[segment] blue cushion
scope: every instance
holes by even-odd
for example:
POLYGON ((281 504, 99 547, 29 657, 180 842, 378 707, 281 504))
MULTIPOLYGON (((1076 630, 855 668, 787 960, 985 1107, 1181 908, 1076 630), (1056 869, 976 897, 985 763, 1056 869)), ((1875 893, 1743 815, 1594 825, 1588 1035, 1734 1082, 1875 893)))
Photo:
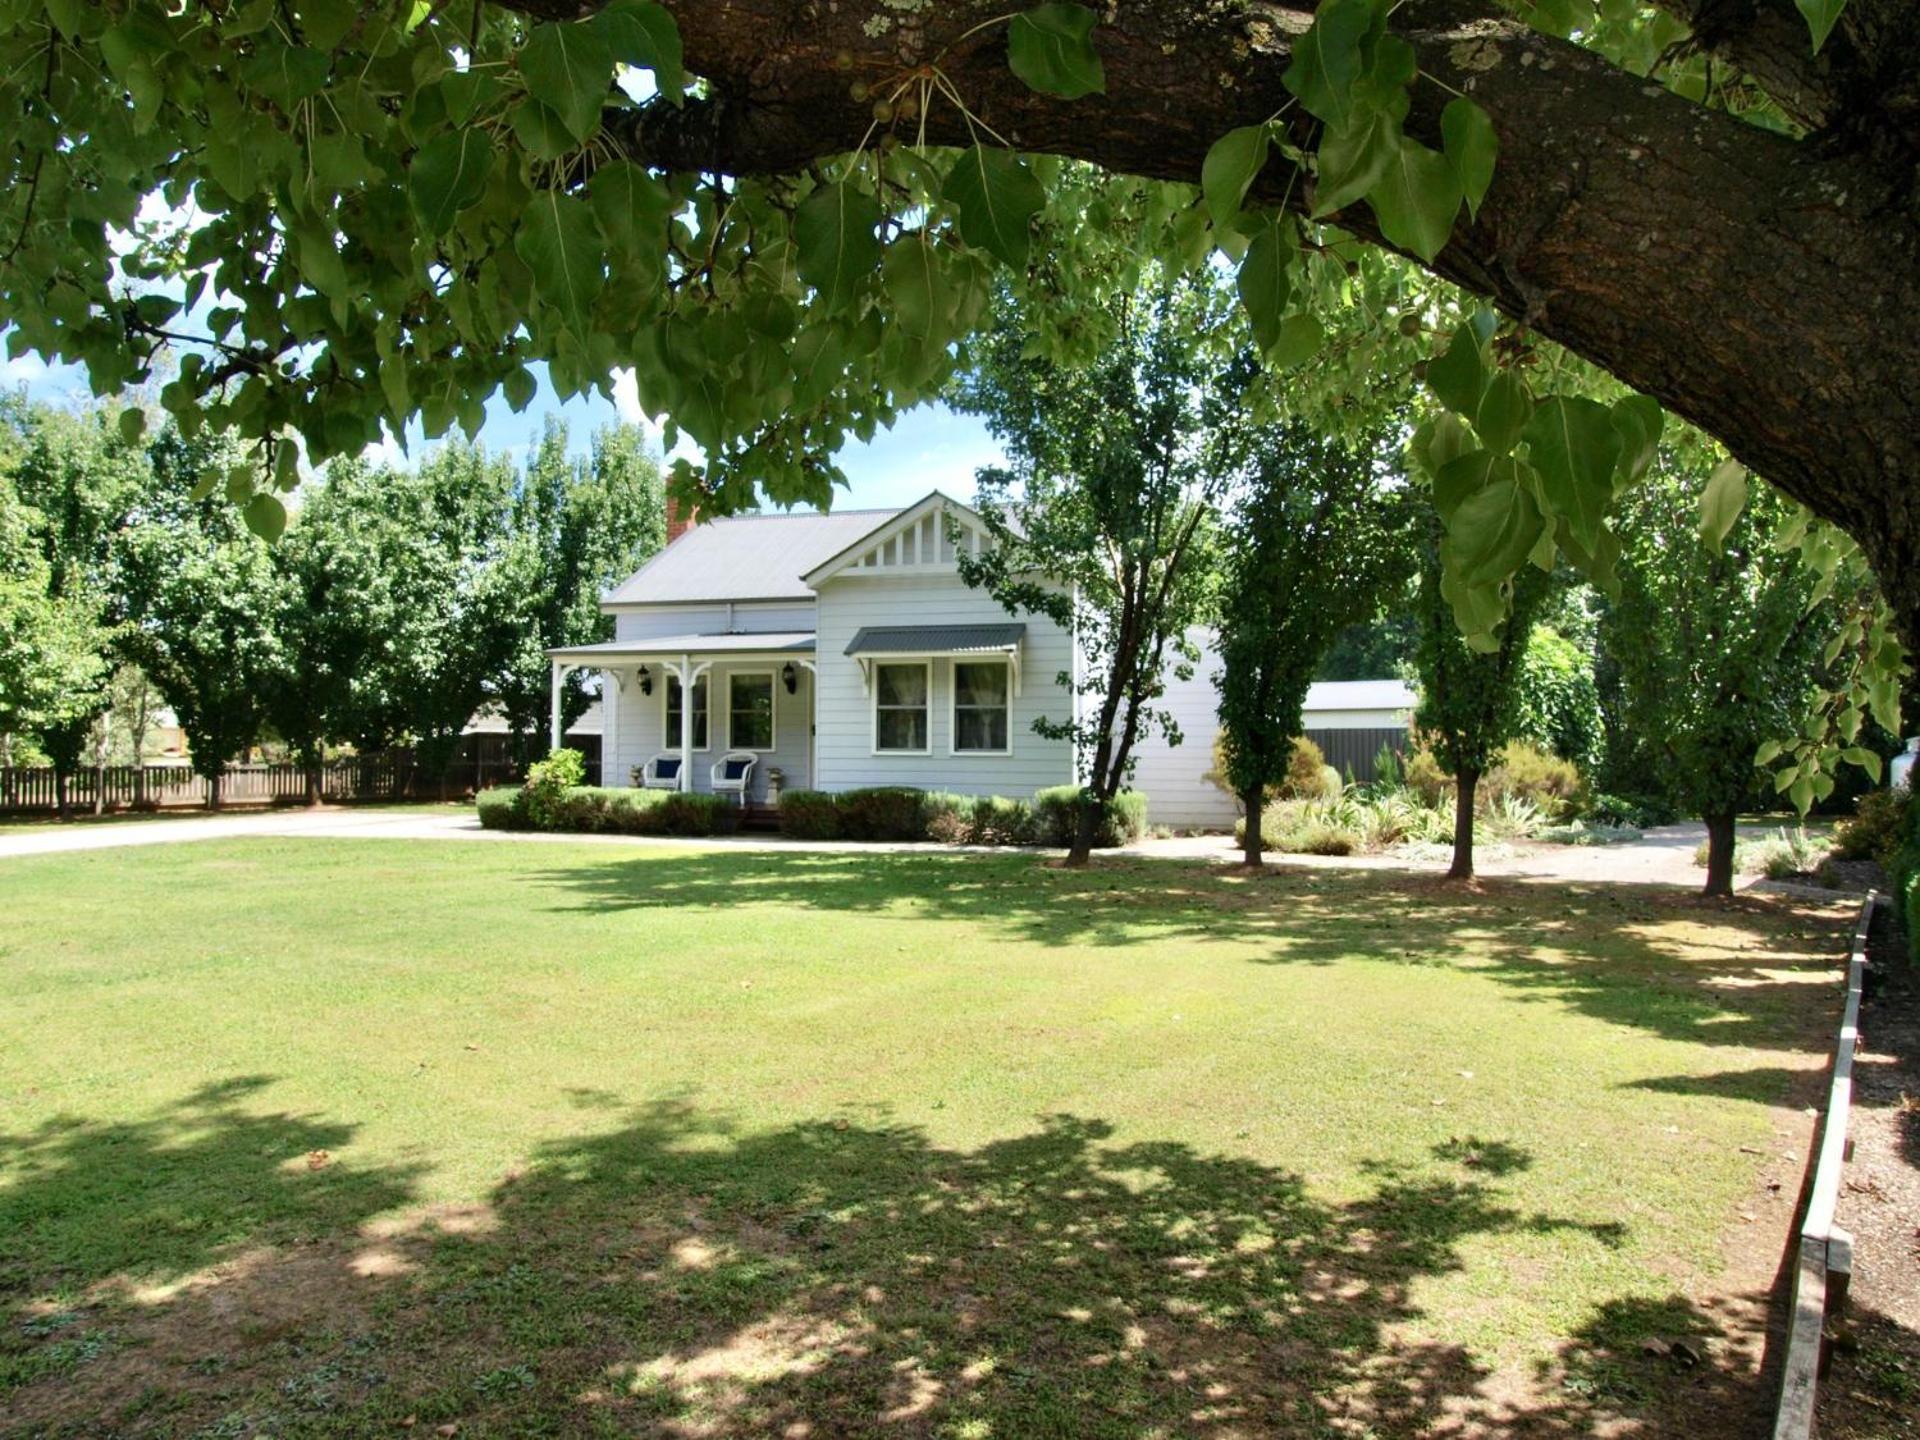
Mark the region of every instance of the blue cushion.
POLYGON ((673 778, 677 777, 681 762, 678 758, 656 760, 654 767, 655 773, 659 778, 673 778))
POLYGON ((754 763, 751 759, 734 759, 723 762, 723 778, 728 781, 738 781, 754 763))

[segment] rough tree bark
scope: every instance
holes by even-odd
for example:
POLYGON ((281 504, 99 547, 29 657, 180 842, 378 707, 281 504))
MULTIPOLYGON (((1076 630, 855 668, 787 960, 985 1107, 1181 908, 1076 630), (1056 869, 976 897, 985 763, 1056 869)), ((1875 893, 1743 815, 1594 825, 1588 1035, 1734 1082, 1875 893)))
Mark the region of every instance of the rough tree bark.
POLYGON ((1473 845, 1474 837, 1474 807, 1480 772, 1462 767, 1456 777, 1456 795, 1453 852, 1447 879, 1472 879, 1474 875, 1473 845))
MULTIPOLYGON (((1796 140, 1698 106, 1577 46, 1532 32, 1487 0, 1405 0, 1392 21, 1437 84, 1416 85, 1408 132, 1437 145, 1439 114, 1453 89, 1469 93, 1492 115, 1502 149, 1495 181, 1475 223, 1461 225, 1431 268, 1711 432, 1753 470, 1856 537, 1878 572, 1910 648, 1920 652, 1920 332, 1920 218, 1911 197, 1920 145, 1920 20, 1906 0, 1853 0, 1818 60, 1790 0, 1662 0, 1694 23, 1705 48, 1746 70, 1814 133, 1796 140)), ((868 2, 821 7, 815 0, 668 0, 684 35, 688 66, 711 82, 707 100, 608 115, 614 143, 645 163, 737 173, 788 173, 857 144, 872 119, 848 85, 924 62, 971 26, 1005 10, 1002 0, 951 0, 907 13, 868 2)), ((1288 101, 1279 78, 1313 7, 1279 0, 1140 0, 1104 13, 1096 38, 1106 68, 1107 93, 1067 103, 1028 91, 1006 68, 1004 27, 988 26, 940 60, 973 109, 1018 145, 1141 175, 1194 182, 1207 147, 1229 128, 1265 120, 1288 101)), ((1255 193, 1303 207, 1312 197, 1276 158, 1255 193)), ((604 0, 505 0, 512 8, 549 19, 594 12, 604 0)), ((927 130, 934 143, 964 142, 966 125, 949 106, 935 106, 927 130)), ((1371 215, 1361 206, 1338 215, 1341 225, 1371 236, 1371 215)))
POLYGON ((1244 813, 1243 842, 1244 865, 1257 868, 1263 865, 1263 813, 1264 787, 1257 786, 1241 793, 1240 799, 1244 813))
POLYGON ((1736 816, 1729 812, 1703 816, 1708 836, 1708 858, 1706 879, 1703 894, 1709 897, 1732 896, 1736 837, 1736 816))

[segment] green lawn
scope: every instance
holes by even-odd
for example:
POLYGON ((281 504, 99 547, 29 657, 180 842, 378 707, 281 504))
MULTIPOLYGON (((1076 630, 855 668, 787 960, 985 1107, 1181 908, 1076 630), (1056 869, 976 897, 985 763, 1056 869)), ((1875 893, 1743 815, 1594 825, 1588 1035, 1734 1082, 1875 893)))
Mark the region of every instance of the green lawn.
POLYGON ((1027 856, 823 855, 477 842, 226 841, 0 862, 0 1432, 290 1436, 383 1433, 540 1434, 1059 1436, 1425 1435, 1443 1422, 1564 1436, 1636 1416, 1661 1433, 1746 1435, 1767 1398, 1753 1377, 1755 1304, 1785 1234, 1806 1137, 1799 1115, 1830 1027, 1846 914, 1775 897, 1712 907, 1675 895, 1489 883, 1475 893, 1388 872, 1282 871, 1257 879, 1175 863, 1113 859, 1076 874, 1027 856), (1700 1371, 1645 1353, 1644 1339, 1703 1336, 1700 1371))

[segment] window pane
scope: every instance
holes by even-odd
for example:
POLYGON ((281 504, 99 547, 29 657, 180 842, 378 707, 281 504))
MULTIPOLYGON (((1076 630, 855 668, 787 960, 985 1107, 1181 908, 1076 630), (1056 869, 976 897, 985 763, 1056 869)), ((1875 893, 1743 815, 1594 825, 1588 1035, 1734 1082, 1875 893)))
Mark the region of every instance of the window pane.
POLYGON ((956 709, 955 718, 955 749, 962 751, 1002 751, 1007 749, 1007 712, 1002 708, 986 709, 956 709))
POLYGON ((729 744, 733 749, 772 749, 774 742, 774 702, 772 677, 764 675, 730 677, 730 715, 729 744))
POLYGON ((1003 707, 1007 703, 1009 688, 1009 668, 1005 663, 955 663, 956 703, 960 706, 986 706, 1003 707))
MULTIPOLYGON (((681 727, 682 705, 681 685, 677 677, 669 675, 666 681, 666 713, 664 743, 667 749, 681 748, 681 727)), ((694 706, 693 747, 704 750, 708 745, 708 687, 706 678, 702 677, 694 685, 694 706)))
POLYGON ((881 750, 909 750, 918 751, 927 749, 927 715, 925 709, 881 709, 877 719, 877 748, 881 750))
POLYGON ((881 665, 877 667, 877 684, 879 703, 882 707, 895 706, 924 707, 927 701, 927 668, 919 664, 909 665, 881 665))

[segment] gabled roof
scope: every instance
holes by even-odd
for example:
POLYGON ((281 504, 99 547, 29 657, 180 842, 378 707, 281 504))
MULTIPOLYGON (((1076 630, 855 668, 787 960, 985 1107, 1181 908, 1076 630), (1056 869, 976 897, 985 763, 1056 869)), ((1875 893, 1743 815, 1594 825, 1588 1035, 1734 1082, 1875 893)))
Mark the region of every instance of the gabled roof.
POLYGON ((803 578, 809 586, 814 588, 856 562, 863 553, 888 539, 890 535, 910 530, 932 512, 949 510, 978 519, 978 512, 935 489, 913 505, 892 513, 860 534, 853 536, 836 552, 823 558, 805 572, 803 578))
POLYGON ((603 597, 603 603, 611 606, 766 600, 812 600, 815 592, 801 578, 809 571, 901 513, 893 508, 815 513, 806 512, 721 518, 697 524, 652 558, 641 569, 603 597))

